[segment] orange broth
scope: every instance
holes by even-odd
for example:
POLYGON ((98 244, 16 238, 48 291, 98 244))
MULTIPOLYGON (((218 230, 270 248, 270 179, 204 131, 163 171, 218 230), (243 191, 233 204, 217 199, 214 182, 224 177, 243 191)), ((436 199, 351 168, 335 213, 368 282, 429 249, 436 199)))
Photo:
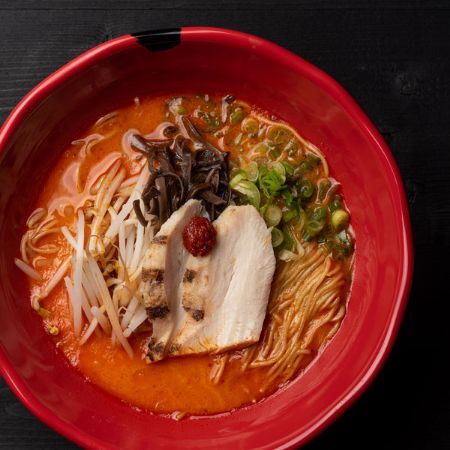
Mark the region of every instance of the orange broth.
MULTIPOLYGON (((122 348, 113 344, 109 336, 94 334, 84 346, 79 345, 79 338, 74 333, 68 299, 64 284, 60 283, 47 298, 41 301, 41 306, 51 312, 45 320, 46 326, 55 325, 60 329, 59 334, 53 337, 57 347, 64 353, 72 365, 78 368, 88 379, 101 388, 129 403, 158 413, 187 412, 191 414, 210 414, 231 410, 245 404, 254 403, 274 391, 277 386, 273 385, 261 390, 267 369, 262 368, 242 372, 237 352, 227 366, 226 374, 218 384, 212 384, 210 377, 214 361, 214 356, 191 356, 164 360, 155 364, 147 364, 142 357, 143 348, 148 338, 148 332, 129 339, 136 355, 131 360, 122 348)), ((144 100, 120 110, 118 115, 98 127, 92 127, 81 136, 98 133, 108 136, 86 152, 80 144, 70 145, 63 153, 43 187, 36 206, 60 213, 61 225, 65 224, 74 232, 75 215, 63 216, 64 205, 72 205, 75 209, 81 206, 88 197, 88 192, 79 192, 76 179, 78 167, 80 171, 80 186, 87 185, 104 173, 114 159, 121 154, 121 136, 130 128, 138 129, 143 135, 152 132, 165 118, 166 97, 157 97, 144 100)), ((61 247, 58 256, 59 261, 69 254, 69 246, 59 234, 43 238, 43 243, 56 243, 61 247)), ((32 292, 52 276, 58 266, 54 265, 47 269, 40 269, 44 279, 43 283, 31 282, 32 292)), ((132 155, 127 155, 130 159, 128 165, 131 171, 133 167, 132 155)))

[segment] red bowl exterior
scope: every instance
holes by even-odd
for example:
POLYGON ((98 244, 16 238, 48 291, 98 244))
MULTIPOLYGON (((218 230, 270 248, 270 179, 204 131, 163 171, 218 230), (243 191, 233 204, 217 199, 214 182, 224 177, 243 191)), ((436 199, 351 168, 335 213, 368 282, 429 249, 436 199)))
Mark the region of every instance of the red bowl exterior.
POLYGON ((87 448, 236 448, 287 448, 303 444, 343 412, 365 389, 379 370, 392 345, 405 307, 412 274, 412 251, 409 215, 400 175, 389 149, 370 121, 342 87, 321 71, 297 56, 273 44, 250 35, 228 30, 208 28, 183 28, 180 33, 173 31, 165 48, 157 50, 151 37, 139 37, 149 48, 140 45, 133 36, 123 36, 90 50, 61 68, 33 89, 12 112, 0 131, 0 177, 2 181, 0 233, 3 250, 0 256, 0 367, 2 374, 17 396, 37 417, 68 438, 87 448), (80 373, 71 367, 46 335, 37 316, 30 308, 25 279, 13 265, 23 227, 43 180, 63 148, 91 121, 137 95, 169 92, 222 91, 255 103, 294 125, 305 136, 323 150, 335 175, 342 184, 357 238, 354 278, 346 316, 338 333, 305 373, 270 397, 254 405, 221 415, 189 419, 179 422, 130 407, 86 381, 80 373))

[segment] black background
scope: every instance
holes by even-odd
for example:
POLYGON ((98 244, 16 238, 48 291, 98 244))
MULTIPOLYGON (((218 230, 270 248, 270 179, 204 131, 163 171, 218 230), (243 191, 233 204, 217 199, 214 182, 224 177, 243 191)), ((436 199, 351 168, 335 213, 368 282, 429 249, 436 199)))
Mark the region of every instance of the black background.
MULTIPOLYGON (((274 0, 226 0, 88 1, 4 1, 0 0, 0 124, 27 91, 56 69, 87 49, 113 37, 140 30, 178 26, 204 25, 233 28, 266 38, 295 52, 327 72, 344 86, 366 112, 386 139, 397 161, 404 179, 410 205, 415 247, 415 273, 410 299, 400 334, 386 365, 368 391, 338 420, 305 448, 312 450, 333 448, 364 449, 450 449, 450 373, 447 368, 450 355, 449 283, 450 211, 449 197, 450 165, 450 1, 392 1, 274 0)), ((46 449, 75 447, 34 418, 18 401, 0 378, 0 449, 46 449)))

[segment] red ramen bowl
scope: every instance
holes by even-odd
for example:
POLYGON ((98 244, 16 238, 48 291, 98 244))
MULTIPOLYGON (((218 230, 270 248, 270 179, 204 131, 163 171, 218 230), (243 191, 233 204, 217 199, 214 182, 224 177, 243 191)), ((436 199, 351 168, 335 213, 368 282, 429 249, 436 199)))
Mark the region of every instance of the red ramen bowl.
POLYGON ((162 448, 288 448, 305 443, 337 417, 361 394, 378 372, 392 345, 402 317, 411 280, 412 251, 409 215, 399 171, 387 146, 370 121, 345 90, 326 74, 294 54, 262 39, 230 30, 207 28, 185 28, 127 35, 105 43, 85 53, 58 70, 32 90, 13 111, 0 130, 1 218, 0 223, 0 368, 3 376, 21 401, 39 418, 54 429, 83 447, 111 449, 162 448), (257 105, 291 124, 304 136, 322 149, 331 167, 331 175, 339 179, 351 214, 356 240, 354 277, 346 315, 337 334, 305 372, 273 395, 254 405, 216 416, 194 417, 177 422, 168 417, 139 410, 102 391, 73 369, 46 334, 39 316, 31 309, 26 278, 14 265, 24 225, 42 184, 60 153, 78 133, 99 117, 138 96, 166 93, 217 91, 234 95, 257 105))

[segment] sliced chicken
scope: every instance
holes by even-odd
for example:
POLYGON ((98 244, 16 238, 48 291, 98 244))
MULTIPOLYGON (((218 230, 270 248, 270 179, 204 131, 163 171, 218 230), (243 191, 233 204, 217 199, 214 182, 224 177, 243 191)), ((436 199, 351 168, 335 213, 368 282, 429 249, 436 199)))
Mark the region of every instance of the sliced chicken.
POLYGON ((210 280, 210 259, 211 259, 210 255, 203 257, 196 257, 189 255, 186 263, 186 267, 181 286, 181 300, 184 310, 197 322, 203 320, 205 313, 205 304, 211 296, 209 278, 210 280))
POLYGON ((258 341, 264 320, 276 262, 271 242, 271 234, 257 210, 252 206, 229 206, 214 223, 217 234, 217 244, 209 256, 205 258, 189 255, 186 262, 186 269, 181 288, 181 297, 184 308, 188 313, 172 340, 173 355, 183 355, 195 353, 217 353, 233 348, 242 348, 258 341))
POLYGON ((174 328, 181 319, 180 314, 185 314, 181 304, 178 300, 179 294, 179 289, 185 270, 185 262, 188 254, 184 247, 182 240, 182 231, 192 217, 200 215, 202 210, 201 203, 197 200, 190 200, 175 212, 171 216, 163 225, 150 244, 144 255, 142 275, 142 281, 138 289, 138 296, 146 308, 150 320, 152 320, 153 327, 152 342, 150 346, 149 358, 153 360, 161 359, 174 328))
MULTIPOLYGON (((167 356, 185 355, 199 353, 217 353, 233 348, 242 348, 258 341, 265 316, 275 265, 275 258, 271 243, 271 234, 257 210, 252 206, 229 206, 214 223, 217 234, 217 242, 211 253, 205 257, 196 257, 186 252, 182 243, 181 232, 184 226, 197 212, 191 214, 191 209, 175 220, 177 224, 169 234, 164 226, 157 235, 167 235, 172 245, 167 244, 165 257, 171 264, 165 263, 166 269, 163 279, 165 298, 169 311, 163 318, 153 317, 153 333, 147 355, 149 361, 156 361, 167 356), (174 236, 174 229, 178 230, 178 237, 174 236), (181 249, 174 246, 179 245, 181 249)), ((156 297, 156 302, 147 300, 147 304, 159 309, 161 304, 158 284, 146 282, 145 288, 141 285, 140 290, 146 293, 146 299, 156 297)), ((162 264, 151 259, 154 253, 149 249, 146 254, 145 267, 152 270, 161 270, 162 264)))

